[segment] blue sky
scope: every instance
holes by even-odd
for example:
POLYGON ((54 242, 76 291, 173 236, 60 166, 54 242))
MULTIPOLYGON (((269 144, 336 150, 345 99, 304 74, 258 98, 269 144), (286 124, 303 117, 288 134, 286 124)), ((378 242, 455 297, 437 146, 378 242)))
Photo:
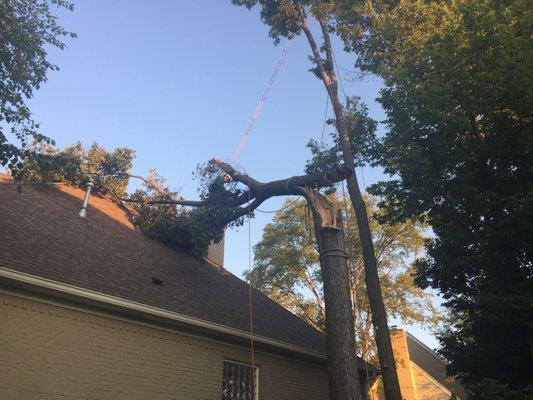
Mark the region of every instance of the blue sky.
MULTIPOLYGON (((131 147, 137 151, 134 172, 145 176, 150 168, 156 168, 173 188, 180 188, 184 197, 195 198, 196 185, 191 176, 196 165, 215 157, 229 159, 237 146, 282 50, 283 44, 275 48, 256 12, 232 6, 229 0, 197 0, 193 2, 125 0, 78 0, 73 13, 60 12, 62 25, 78 34, 78 39, 68 41, 68 47, 65 51, 50 50, 50 60, 60 66, 61 70, 49 74, 49 80, 36 94, 30 103, 36 120, 41 122, 42 131, 62 146, 81 140, 86 146, 95 141, 109 149, 117 147, 131 147)), ((254 178, 265 181, 301 174, 309 154, 305 145, 310 138, 319 139, 323 123, 326 94, 321 82, 307 71, 311 66, 307 58, 309 51, 307 42, 301 37, 295 41, 238 162, 254 178)), ((371 116, 379 120, 384 118, 384 112, 375 101, 381 82, 376 78, 357 79, 352 72, 353 56, 342 52, 342 46, 336 41, 337 60, 347 95, 358 95, 369 106, 371 116)), ((229 231, 226 238, 226 267, 239 276, 248 266, 248 230, 229 231)), ((252 245, 260 239, 263 227, 273 215, 258 213, 251 225, 252 245)), ((384 177, 378 170, 365 168, 364 183, 368 185, 384 177)), ((413 327, 413 332, 433 348, 437 344, 431 336, 413 327)), ((265 210, 278 209, 284 199, 274 199, 260 207, 265 210)))

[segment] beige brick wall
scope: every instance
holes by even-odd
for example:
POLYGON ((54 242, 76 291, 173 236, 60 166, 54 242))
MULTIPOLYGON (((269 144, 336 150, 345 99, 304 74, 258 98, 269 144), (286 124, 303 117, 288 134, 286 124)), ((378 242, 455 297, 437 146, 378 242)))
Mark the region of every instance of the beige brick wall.
MULTIPOLYGON (((0 292, 0 396, 1 400, 60 399, 108 400, 159 399, 214 400, 221 398, 222 370, 224 358, 247 362, 250 356, 249 350, 153 327, 33 300, 0 292)), ((259 400, 327 400, 327 374, 324 368, 256 351, 256 362, 259 366, 259 400)))
MULTIPOLYGON (((443 387, 429 376, 424 370, 411 361, 408 348, 406 332, 403 330, 393 330, 391 332, 391 340, 401 392, 402 400, 449 400, 451 396, 447 390, 443 389, 443 387)), ((385 399, 382 381, 380 377, 373 385, 369 392, 371 400, 383 400, 385 399)))
POLYGON ((412 366, 409 355, 405 331, 392 329, 390 332, 390 336, 396 365, 396 369, 400 386, 402 398, 404 400, 420 400, 417 394, 417 388, 415 382, 412 366))
POLYGON ((451 396, 448 392, 442 389, 442 388, 429 378, 427 374, 422 371, 419 367, 412 363, 418 398, 420 400, 450 400, 451 396))

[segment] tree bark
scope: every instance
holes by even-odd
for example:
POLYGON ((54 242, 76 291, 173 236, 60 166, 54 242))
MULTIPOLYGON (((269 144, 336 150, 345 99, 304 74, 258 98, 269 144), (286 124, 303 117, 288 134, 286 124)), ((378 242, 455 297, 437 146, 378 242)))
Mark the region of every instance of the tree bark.
POLYGON ((313 213, 315 230, 319 249, 321 267, 324 290, 324 296, 326 323, 327 357, 329 384, 329 400, 358 400, 360 392, 355 349, 355 335, 353 321, 353 314, 349 280, 348 257, 345 251, 344 234, 340 217, 334 211, 333 204, 318 192, 308 189, 301 189, 313 213))
POLYGON ((401 400, 401 395, 390 338, 386 312, 383 301, 379 280, 376 260, 366 207, 358 185, 354 164, 354 158, 344 113, 344 109, 339 99, 338 92, 337 78, 334 69, 334 62, 332 48, 328 30, 324 21, 319 21, 324 37, 324 48, 326 52, 326 63, 323 62, 319 49, 310 30, 307 19, 304 17, 302 21, 302 28, 310 44, 319 74, 327 91, 334 110, 336 125, 339 136, 339 141, 344 163, 351 173, 347 180, 348 192, 355 210, 363 256, 365 272, 365 281, 371 310, 376 342, 383 381, 385 396, 387 400, 401 400))

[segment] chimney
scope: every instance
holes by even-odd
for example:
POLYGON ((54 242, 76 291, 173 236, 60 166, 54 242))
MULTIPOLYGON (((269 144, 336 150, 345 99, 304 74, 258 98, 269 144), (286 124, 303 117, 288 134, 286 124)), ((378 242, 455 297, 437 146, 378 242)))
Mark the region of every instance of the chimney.
POLYGON ((207 258, 214 262, 215 263, 221 266, 224 266, 224 256, 225 236, 217 243, 213 243, 209 245, 207 258))

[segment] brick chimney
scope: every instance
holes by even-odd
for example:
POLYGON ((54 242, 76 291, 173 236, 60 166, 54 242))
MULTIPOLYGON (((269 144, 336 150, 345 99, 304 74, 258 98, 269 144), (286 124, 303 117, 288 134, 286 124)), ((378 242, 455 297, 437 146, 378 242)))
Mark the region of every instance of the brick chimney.
POLYGON ((225 236, 217 243, 212 243, 208 248, 208 253, 207 258, 217 264, 221 266, 224 266, 224 252, 225 240, 225 236))

